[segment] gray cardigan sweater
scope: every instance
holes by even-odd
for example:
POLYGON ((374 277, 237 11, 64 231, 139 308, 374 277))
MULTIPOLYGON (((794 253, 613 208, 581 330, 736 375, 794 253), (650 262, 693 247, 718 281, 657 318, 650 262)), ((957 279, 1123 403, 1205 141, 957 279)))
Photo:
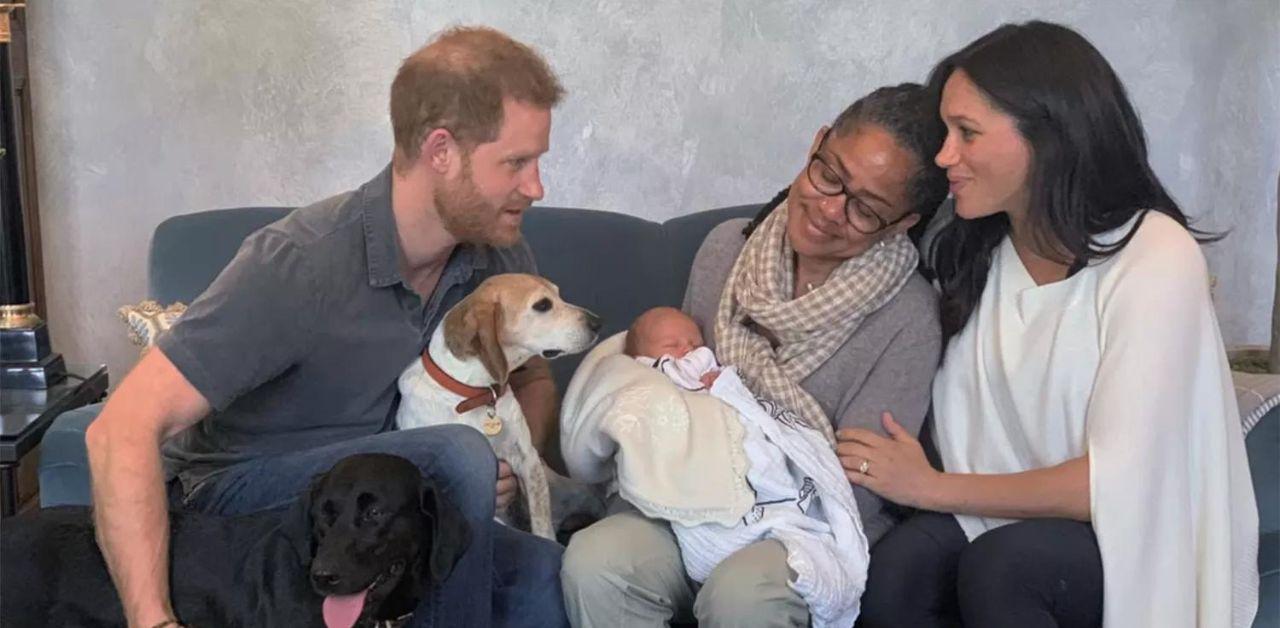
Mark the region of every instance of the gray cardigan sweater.
MULTIPOLYGON (((885 434, 880 421, 881 412, 888 411, 910 432, 918 435, 929 407, 932 379, 940 359, 941 337, 936 293, 920 275, 914 273, 899 293, 881 309, 869 315, 848 340, 825 363, 800 383, 816 400, 837 428, 859 427, 885 434)), ((715 349, 714 326, 721 295, 733 265, 746 241, 741 232, 748 219, 734 219, 718 225, 706 237, 693 262, 683 307, 697 322, 709 347, 715 349)), ((853 487, 868 540, 873 544, 895 524, 882 499, 862 487, 853 487)))

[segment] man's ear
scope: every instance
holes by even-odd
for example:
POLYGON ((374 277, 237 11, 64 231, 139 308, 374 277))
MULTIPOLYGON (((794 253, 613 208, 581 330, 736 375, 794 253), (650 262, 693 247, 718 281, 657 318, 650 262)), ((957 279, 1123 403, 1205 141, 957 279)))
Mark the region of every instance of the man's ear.
POLYGON ((429 168, 440 174, 446 174, 455 161, 459 161, 461 157, 461 148, 450 130, 442 128, 436 128, 427 133, 423 138, 420 147, 420 159, 425 160, 429 168))
POLYGON ((471 312, 475 319, 476 334, 473 343, 473 349, 493 379, 501 386, 506 386, 509 374, 509 366, 501 342, 503 315, 501 306, 496 303, 488 303, 483 306, 472 308, 471 312))
POLYGON ((427 575, 432 584, 439 585, 448 577, 456 563, 469 547, 471 540, 470 526, 461 513, 450 500, 443 496, 433 483, 424 478, 420 485, 420 508, 430 521, 430 555, 426 557, 427 575))

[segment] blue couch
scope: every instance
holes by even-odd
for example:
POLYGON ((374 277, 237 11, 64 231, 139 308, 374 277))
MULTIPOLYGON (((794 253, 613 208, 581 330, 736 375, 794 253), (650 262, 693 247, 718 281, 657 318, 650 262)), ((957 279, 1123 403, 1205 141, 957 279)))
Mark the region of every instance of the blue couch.
MULTIPOLYGON (((730 218, 754 215, 759 206, 751 205, 705 211, 658 223, 616 213, 577 209, 537 208, 526 215, 524 232, 536 254, 541 272, 560 287, 567 300, 588 307, 605 318, 604 335, 620 331, 643 310, 658 304, 680 305, 690 266, 701 241, 712 227, 730 218)), ((152 240, 149 258, 149 297, 166 304, 178 301, 190 303, 228 263, 246 235, 286 214, 289 208, 240 208, 202 212, 170 218, 157 227, 152 240)), ((1248 453, 1259 504, 1262 533, 1259 560, 1263 577, 1261 606, 1255 628, 1280 628, 1280 407, 1266 415, 1248 437, 1248 453)), ((44 436, 40 468, 40 497, 43 506, 90 503, 89 477, 83 433, 101 407, 95 404, 60 416, 44 436)), ((562 391, 581 356, 558 359, 551 364, 562 391)))

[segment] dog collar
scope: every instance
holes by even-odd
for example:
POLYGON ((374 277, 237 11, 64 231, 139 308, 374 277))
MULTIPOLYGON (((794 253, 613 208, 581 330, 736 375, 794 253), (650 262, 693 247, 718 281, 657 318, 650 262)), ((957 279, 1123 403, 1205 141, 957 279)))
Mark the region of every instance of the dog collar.
POLYGON ((464 397, 463 401, 458 404, 455 409, 458 414, 462 414, 476 408, 483 406, 495 407, 497 401, 506 391, 506 384, 494 384, 487 387, 478 387, 470 386, 459 381, 448 374, 431 358, 428 351, 423 351, 421 358, 422 362, 428 375, 439 384, 449 391, 464 397))
POLYGON ((411 612, 394 619, 382 620, 375 624, 375 628, 400 628, 406 625, 412 617, 413 613, 411 612))

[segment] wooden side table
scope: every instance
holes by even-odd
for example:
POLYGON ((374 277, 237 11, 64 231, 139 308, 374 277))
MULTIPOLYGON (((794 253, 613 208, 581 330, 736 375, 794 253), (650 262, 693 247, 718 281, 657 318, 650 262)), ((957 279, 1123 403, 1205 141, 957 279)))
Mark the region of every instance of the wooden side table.
POLYGON ((108 385, 108 373, 105 365, 67 364, 68 377, 62 382, 44 390, 0 390, 0 480, 0 517, 7 517, 17 513, 17 476, 18 466, 23 456, 36 447, 55 418, 66 411, 96 402, 105 397, 108 385))

